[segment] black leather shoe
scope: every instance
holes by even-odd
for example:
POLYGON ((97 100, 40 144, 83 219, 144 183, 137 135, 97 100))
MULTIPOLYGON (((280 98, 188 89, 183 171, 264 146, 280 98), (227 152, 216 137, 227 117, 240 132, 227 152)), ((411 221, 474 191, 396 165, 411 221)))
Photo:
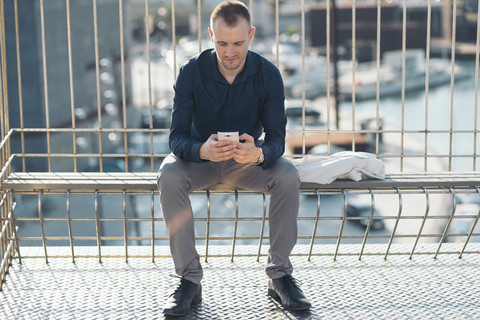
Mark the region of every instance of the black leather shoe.
POLYGON ((280 302, 285 308, 296 311, 299 310, 307 310, 311 307, 311 303, 307 300, 299 286, 299 282, 290 275, 286 275, 282 277, 277 279, 269 279, 268 284, 268 295, 280 302))
POLYGON ((180 282, 175 290, 169 297, 165 304, 163 311, 164 315, 176 316, 180 316, 184 315, 188 313, 192 305, 199 303, 202 299, 202 291, 201 284, 196 284, 181 277, 180 282))

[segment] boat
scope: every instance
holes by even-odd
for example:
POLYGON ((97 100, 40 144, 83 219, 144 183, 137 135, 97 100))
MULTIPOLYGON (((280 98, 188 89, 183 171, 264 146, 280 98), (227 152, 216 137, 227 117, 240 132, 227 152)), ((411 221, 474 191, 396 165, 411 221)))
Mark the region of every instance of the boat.
MULTIPOLYGON (((425 89, 427 67, 424 50, 420 49, 410 49, 405 51, 405 84, 402 83, 403 71, 402 51, 393 51, 385 53, 380 65, 378 75, 377 74, 377 66, 376 62, 359 63, 355 69, 355 100, 362 100, 375 99, 377 95, 377 79, 379 74, 379 96, 383 97, 400 95, 404 87, 405 93, 409 92, 420 91, 425 89)), ((432 88, 451 83, 452 68, 450 60, 435 58, 429 59, 429 88, 432 88)), ((339 78, 339 88, 340 96, 346 101, 352 101, 353 84, 352 86, 353 73, 350 67, 350 71, 344 70, 339 78)), ((454 81, 458 81, 466 79, 470 76, 460 66, 454 65, 453 70, 454 81)))

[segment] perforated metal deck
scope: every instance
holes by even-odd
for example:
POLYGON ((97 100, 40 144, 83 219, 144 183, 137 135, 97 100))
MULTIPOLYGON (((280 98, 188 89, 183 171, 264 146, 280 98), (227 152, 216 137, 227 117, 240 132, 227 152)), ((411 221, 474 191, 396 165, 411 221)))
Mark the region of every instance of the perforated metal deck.
MULTIPOLYGON (((480 254, 465 254, 461 260, 455 254, 442 254, 436 260, 429 254, 416 254, 411 261, 406 255, 391 256, 385 261, 382 256, 363 256, 361 262, 356 255, 339 257, 334 262, 331 256, 313 256, 310 263, 305 256, 293 256, 292 261, 295 267, 294 276, 302 281, 302 288, 314 306, 309 313, 287 312, 266 295, 265 255, 257 263, 255 257, 236 257, 233 263, 229 258, 210 258, 208 263, 203 262, 205 273, 203 283, 203 301, 182 319, 478 319, 480 315, 480 302, 478 291, 480 284, 480 254)), ((178 280, 170 276, 172 265, 170 258, 156 258, 153 264, 151 258, 130 258, 127 264, 123 258, 103 259, 101 265, 96 258, 77 258, 74 263, 69 258, 50 258, 47 265, 44 259, 30 259, 24 258, 21 265, 15 260, 0 296, 0 319, 163 319, 162 305, 178 280)), ((42 248, 21 248, 22 256, 41 255, 42 248)), ((77 248, 76 256, 94 255, 97 249, 90 247, 77 248)), ((69 247, 49 247, 52 255, 69 255, 69 247)), ((122 247, 104 247, 105 254, 122 255, 122 247)), ((148 247, 130 247, 131 254, 148 255, 148 247)), ((460 244, 445 244, 442 250, 455 252, 460 250, 460 244)), ((368 246, 369 251, 381 250, 385 246, 373 244, 368 246)), ((471 243, 468 248, 479 250, 480 244, 471 243)), ((231 248, 218 246, 211 249, 216 251, 227 250, 231 248)), ((330 253, 329 245, 319 246, 330 253)), ((352 246, 352 252, 358 252, 358 246, 352 246)), ((421 245, 427 251, 433 251, 426 245, 421 245)), ((157 253, 162 253, 159 246, 157 253)))

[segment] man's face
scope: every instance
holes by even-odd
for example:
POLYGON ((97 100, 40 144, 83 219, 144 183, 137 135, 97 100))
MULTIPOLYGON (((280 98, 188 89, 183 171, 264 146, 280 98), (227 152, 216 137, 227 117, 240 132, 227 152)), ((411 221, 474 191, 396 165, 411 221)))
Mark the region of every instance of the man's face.
POLYGON ((230 72, 240 72, 244 66, 249 46, 254 34, 255 29, 250 27, 248 23, 245 19, 240 19, 235 26, 228 26, 222 18, 218 18, 209 30, 212 41, 214 43, 216 51, 220 69, 230 72))

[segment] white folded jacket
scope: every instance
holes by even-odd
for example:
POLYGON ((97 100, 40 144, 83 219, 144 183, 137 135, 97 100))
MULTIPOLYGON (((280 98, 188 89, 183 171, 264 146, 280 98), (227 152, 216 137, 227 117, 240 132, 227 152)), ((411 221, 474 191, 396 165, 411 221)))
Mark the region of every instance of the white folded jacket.
POLYGON ((383 161, 377 159, 375 155, 370 153, 362 152, 342 151, 329 156, 307 155, 300 159, 291 160, 296 167, 300 175, 301 182, 309 182, 323 184, 328 184, 338 179, 347 179, 357 181, 364 179, 385 179, 385 167, 383 161))

